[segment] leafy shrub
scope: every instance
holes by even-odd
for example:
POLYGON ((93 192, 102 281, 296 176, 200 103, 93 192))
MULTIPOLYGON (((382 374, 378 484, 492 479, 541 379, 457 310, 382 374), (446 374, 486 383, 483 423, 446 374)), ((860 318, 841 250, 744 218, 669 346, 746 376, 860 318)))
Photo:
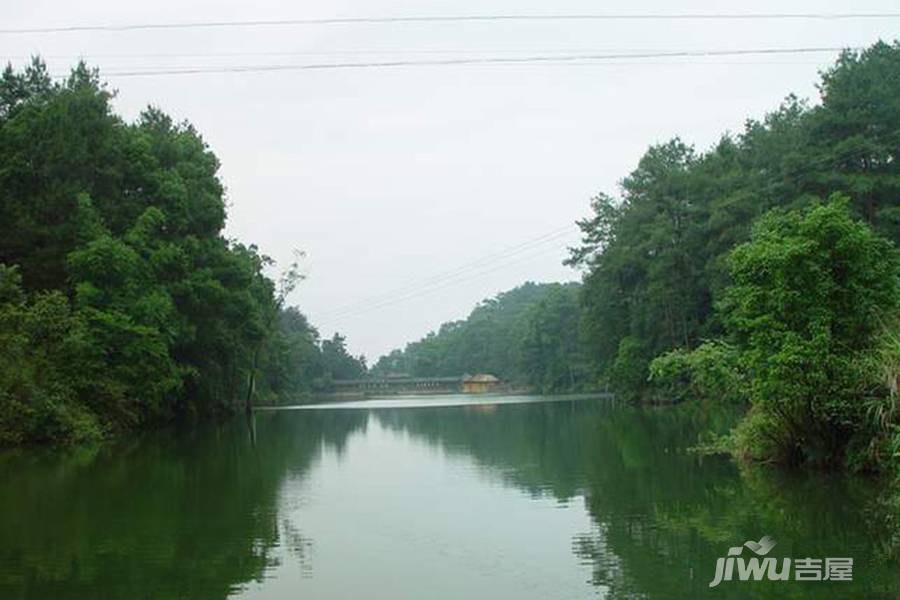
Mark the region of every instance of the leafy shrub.
POLYGON ((739 364, 739 355, 735 347, 719 340, 712 340, 704 343, 692 351, 677 349, 656 357, 649 365, 649 378, 657 395, 676 400, 696 398, 734 403, 747 400, 747 379, 739 364))
POLYGON ((646 357, 646 351, 642 343, 636 338, 628 336, 621 340, 615 360, 609 369, 607 374, 611 382, 613 390, 621 397, 628 401, 635 401, 640 400, 641 396, 647 385, 648 371, 648 361, 646 357))
POLYGON ((768 213, 755 225, 751 241, 736 248, 729 257, 733 282, 720 307, 726 327, 739 350, 739 364, 749 375, 748 387, 753 409, 737 432, 738 446, 743 456, 832 467, 848 464, 872 437, 872 420, 866 413, 867 397, 885 393, 871 387, 872 356, 877 352, 883 316, 894 314, 900 302, 900 265, 894 245, 851 216, 847 199, 836 195, 828 201, 801 210, 768 213))

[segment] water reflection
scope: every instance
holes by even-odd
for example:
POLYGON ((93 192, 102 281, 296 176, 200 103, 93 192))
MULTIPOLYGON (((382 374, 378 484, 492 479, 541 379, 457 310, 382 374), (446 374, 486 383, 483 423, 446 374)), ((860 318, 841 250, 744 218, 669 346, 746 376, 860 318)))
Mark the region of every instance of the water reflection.
MULTIPOLYGON (((227 425, 153 435, 130 443, 63 454, 47 450, 7 452, 0 459, 0 598, 225 598, 238 584, 261 578, 266 570, 277 564, 271 550, 279 541, 277 501, 280 484, 289 473, 303 474, 323 447, 340 448, 349 433, 364 426, 365 416, 321 413, 296 423, 269 421, 259 435, 265 442, 252 447, 243 422, 236 421, 227 425)), ((287 540, 302 561, 306 542, 297 531, 287 540)))
POLYGON ((687 452, 701 430, 726 430, 735 415, 694 406, 643 411, 590 399, 538 402, 520 397, 487 404, 461 400, 404 408, 376 405, 257 413, 252 437, 243 422, 149 436, 129 443, 63 455, 52 451, 0 454, 0 598, 14 598, 420 597, 425 589, 430 597, 583 597, 587 593, 612 597, 684 598, 707 595, 716 560, 730 546, 768 534, 778 539, 775 556, 853 556, 856 560, 853 583, 737 583, 712 590, 718 597, 895 596, 900 584, 895 565, 885 558, 894 546, 887 513, 872 502, 879 492, 874 482, 843 477, 740 469, 723 457, 701 458, 687 452))

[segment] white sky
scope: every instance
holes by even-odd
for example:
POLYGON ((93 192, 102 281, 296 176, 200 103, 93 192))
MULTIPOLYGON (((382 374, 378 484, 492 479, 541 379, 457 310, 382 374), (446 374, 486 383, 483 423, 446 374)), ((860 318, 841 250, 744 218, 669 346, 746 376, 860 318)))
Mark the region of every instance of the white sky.
MULTIPOLYGON (((814 98, 817 71, 835 59, 833 53, 799 55, 614 61, 604 65, 487 65, 108 78, 118 91, 115 107, 129 120, 149 103, 195 124, 220 159, 231 206, 226 234, 254 244, 284 265, 295 248, 305 250, 307 279, 291 298, 327 336, 336 329, 347 335, 350 349, 371 359, 423 335, 444 321, 464 317, 479 300, 526 281, 576 280, 578 274, 561 265, 566 246, 577 240, 576 228, 499 260, 497 252, 558 231, 588 213, 588 198, 599 191, 614 192, 648 145, 678 135, 703 150, 727 130, 738 131, 747 117, 759 117, 791 92, 814 98), (441 287, 428 294, 408 296, 423 279, 441 287), (441 274, 492 256, 449 279, 441 274)), ((407 23, 0 35, 0 58, 22 65, 30 53, 42 53, 55 73, 61 73, 80 56, 107 72, 168 67, 346 62, 544 54, 856 46, 896 37, 900 19, 869 20, 492 22, 407 23)), ((893 12, 897 2, 693 2, 633 1, 625 3, 467 1, 392 2, 339 0, 327 3, 217 0, 148 2, 5 0, 1 29, 78 25, 301 18, 528 13, 893 12)))

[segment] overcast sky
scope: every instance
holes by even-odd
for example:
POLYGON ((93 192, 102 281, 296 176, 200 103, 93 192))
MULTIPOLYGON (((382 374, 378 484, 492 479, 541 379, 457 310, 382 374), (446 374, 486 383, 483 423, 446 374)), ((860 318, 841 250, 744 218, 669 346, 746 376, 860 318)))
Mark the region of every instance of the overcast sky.
MULTIPOLYGON (((53 73, 63 73, 80 55, 99 68, 118 92, 115 108, 130 121, 149 102, 195 125, 220 159, 230 207, 226 234, 256 245, 284 265, 295 248, 305 251, 304 269, 308 277, 291 298, 327 336, 337 330, 347 335, 351 350, 374 358, 423 335, 445 321, 464 317, 478 301, 526 281, 571 281, 580 275, 560 264, 577 235, 573 221, 587 214, 589 198, 598 191, 613 192, 647 147, 676 135, 704 150, 726 131, 739 131, 746 118, 762 116, 790 92, 815 99, 817 71, 832 62, 836 53, 675 59, 623 59, 587 64, 468 65, 122 77, 115 72, 192 67, 433 60, 448 58, 858 46, 897 36, 899 19, 860 20, 455 22, 310 25, 0 35, 0 56, 20 66, 32 52, 45 56, 53 73)), ((369 1, 296 2, 205 0, 155 2, 6 0, 2 28, 304 18, 487 14, 817 12, 896 12, 897 2, 631 2, 369 1)))

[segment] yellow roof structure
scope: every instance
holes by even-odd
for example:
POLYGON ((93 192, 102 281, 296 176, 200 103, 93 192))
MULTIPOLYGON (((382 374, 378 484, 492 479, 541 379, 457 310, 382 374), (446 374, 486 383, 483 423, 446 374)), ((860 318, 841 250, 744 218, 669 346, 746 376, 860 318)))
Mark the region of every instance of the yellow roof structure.
POLYGON ((464 377, 462 382, 469 383, 499 383, 500 379, 493 375, 489 374, 477 374, 464 377))

